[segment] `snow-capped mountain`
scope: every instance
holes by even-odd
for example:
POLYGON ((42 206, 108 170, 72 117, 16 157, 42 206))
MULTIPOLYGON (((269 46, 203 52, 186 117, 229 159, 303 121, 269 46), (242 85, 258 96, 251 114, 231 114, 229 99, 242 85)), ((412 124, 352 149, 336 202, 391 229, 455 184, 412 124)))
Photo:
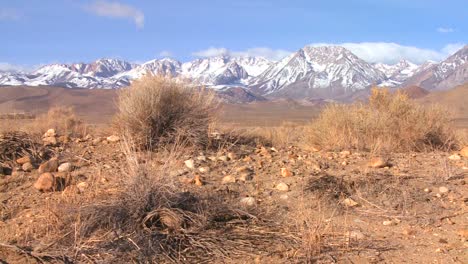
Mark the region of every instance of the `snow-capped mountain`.
POLYGON ((401 60, 397 63, 392 65, 382 63, 378 63, 374 64, 374 67, 384 73, 387 79, 381 86, 389 86, 391 87, 399 85, 404 81, 415 74, 419 70, 419 66, 410 62, 406 60, 401 60))
POLYGON ((465 45, 464 47, 445 60, 437 64, 430 64, 421 66, 422 69, 415 74, 410 78, 409 78, 401 85, 407 86, 416 85, 428 90, 438 90, 449 89, 468 82, 468 45, 465 45))
POLYGON ((307 46, 271 66, 263 73, 250 83, 258 93, 275 97, 280 96, 286 96, 294 98, 315 97, 315 96, 328 97, 364 89, 373 84, 377 84, 386 79, 385 75, 370 64, 362 60, 345 48, 337 46, 323 46, 319 47, 307 46))

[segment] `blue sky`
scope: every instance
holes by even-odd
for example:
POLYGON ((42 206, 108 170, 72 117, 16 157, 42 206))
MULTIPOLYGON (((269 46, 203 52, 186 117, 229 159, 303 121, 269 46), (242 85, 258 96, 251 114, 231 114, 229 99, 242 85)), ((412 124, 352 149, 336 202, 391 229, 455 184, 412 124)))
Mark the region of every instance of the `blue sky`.
POLYGON ((368 61, 389 63, 406 58, 418 63, 428 59, 439 60, 467 43, 468 17, 468 0, 318 0, 239 0, 235 1, 209 0, 156 0, 152 1, 124 0, 0 0, 0 31, 2 35, 0 47, 0 69, 11 67, 30 67, 53 62, 88 62, 105 56, 139 62, 166 56, 185 61, 198 57, 229 53, 236 55, 260 55, 276 60, 308 44, 342 44, 368 61))

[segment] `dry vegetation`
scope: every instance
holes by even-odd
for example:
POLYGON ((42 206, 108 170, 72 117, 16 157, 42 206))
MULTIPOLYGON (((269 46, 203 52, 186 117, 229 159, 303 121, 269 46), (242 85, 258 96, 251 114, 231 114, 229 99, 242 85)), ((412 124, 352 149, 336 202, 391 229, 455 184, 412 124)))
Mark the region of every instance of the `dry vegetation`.
MULTIPOLYGON (((0 139, 0 166, 10 168, 17 173, 0 180, 0 199, 0 257, 18 262, 91 263, 298 263, 375 262, 389 260, 379 256, 400 248, 394 245, 410 238, 387 241, 387 235, 394 239, 396 226, 403 222, 424 235, 427 226, 438 225, 445 217, 461 221, 466 213, 458 208, 464 193, 460 173, 463 160, 455 167, 446 162, 447 152, 432 152, 433 160, 424 156, 392 155, 394 167, 370 168, 366 165, 369 157, 377 152, 451 150, 458 146, 447 115, 443 109, 418 106, 402 94, 391 95, 386 90, 374 90, 368 104, 334 105, 327 107, 316 120, 309 124, 284 123, 278 127, 238 129, 214 124, 217 104, 213 94, 205 90, 196 90, 183 83, 160 77, 149 76, 120 92, 114 126, 120 138, 120 144, 94 136, 85 137, 91 130, 68 109, 52 109, 22 129, 34 134, 41 134, 54 127, 59 134, 69 136, 71 141, 45 146, 25 132, 7 132, 0 139), (64 177, 65 188, 59 192, 39 193, 31 187, 37 176, 34 171, 19 174, 14 161, 21 156, 29 156, 39 164, 53 157, 72 162, 77 169, 64 175, 54 172, 57 178, 64 177), (425 186, 450 184, 452 204, 446 203, 447 193, 436 196, 422 190, 425 186), (311 146, 351 152, 310 151, 311 146), (193 168, 185 168, 184 161, 192 160, 193 168), (381 225, 383 220, 390 221, 391 227, 381 225), (235 175, 234 181, 224 182, 227 177, 235 175), (350 199, 357 205, 346 205, 346 199, 350 199), (211 133, 213 128, 222 129, 221 133, 211 133), (379 229, 394 228, 382 231, 384 236, 378 236, 379 229), (290 176, 283 176, 283 169, 290 172, 290 176)), ((426 251, 428 237, 423 237, 419 242, 426 251)), ((455 224, 445 228, 452 233, 455 224)), ((398 258, 403 254, 389 255, 398 258)))
POLYGON ((398 92, 394 94, 385 89, 373 89, 368 103, 355 103, 351 105, 345 105, 335 104, 328 106, 312 124, 309 130, 309 143, 323 148, 342 149, 352 149, 378 152, 411 151, 423 151, 440 149, 445 150, 450 150, 457 147, 457 141, 452 126, 449 112, 438 106, 422 106, 409 99, 405 94, 398 92))

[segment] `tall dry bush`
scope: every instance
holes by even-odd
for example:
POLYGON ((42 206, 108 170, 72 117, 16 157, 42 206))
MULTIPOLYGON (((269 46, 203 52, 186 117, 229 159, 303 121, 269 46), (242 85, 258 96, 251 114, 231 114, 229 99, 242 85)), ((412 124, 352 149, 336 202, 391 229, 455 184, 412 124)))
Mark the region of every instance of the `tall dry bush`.
POLYGON ((145 149, 153 149, 168 143, 181 142, 192 145, 205 144, 208 139, 208 128, 214 117, 214 111, 217 106, 214 93, 203 88, 194 88, 185 83, 164 77, 148 75, 134 82, 129 88, 121 90, 118 101, 118 112, 116 120, 116 125, 121 134, 131 138, 138 148, 145 149))
POLYGON ((423 151, 439 149, 444 150, 456 148, 457 142, 452 126, 449 112, 441 107, 437 106, 426 106, 420 105, 410 99, 403 92, 391 93, 386 89, 380 89, 374 88, 369 99, 368 103, 340 104, 334 104, 325 108, 317 119, 310 126, 307 135, 309 144, 327 149, 342 149, 349 148, 361 150, 378 152, 385 151, 423 151))

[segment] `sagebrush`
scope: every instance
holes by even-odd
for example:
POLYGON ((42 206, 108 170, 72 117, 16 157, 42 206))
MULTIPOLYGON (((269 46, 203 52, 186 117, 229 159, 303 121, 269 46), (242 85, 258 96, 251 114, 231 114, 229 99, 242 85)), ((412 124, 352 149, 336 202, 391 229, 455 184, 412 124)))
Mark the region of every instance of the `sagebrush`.
POLYGON ((374 88, 367 103, 341 104, 332 104, 325 108, 316 121, 312 123, 306 136, 309 143, 322 148, 337 149, 353 149, 369 151, 408 151, 449 150, 457 147, 457 141, 451 123, 450 112, 438 106, 424 106, 416 103, 400 92, 392 93, 385 89, 374 88))
POLYGON ((117 127, 121 134, 131 137, 136 146, 142 149, 153 149, 168 143, 181 142, 192 145, 205 144, 208 138, 208 129, 214 117, 214 113, 217 105, 214 93, 203 88, 196 88, 185 83, 164 77, 154 76, 148 75, 134 82, 130 87, 120 90, 118 102, 118 112, 116 122, 117 127))

